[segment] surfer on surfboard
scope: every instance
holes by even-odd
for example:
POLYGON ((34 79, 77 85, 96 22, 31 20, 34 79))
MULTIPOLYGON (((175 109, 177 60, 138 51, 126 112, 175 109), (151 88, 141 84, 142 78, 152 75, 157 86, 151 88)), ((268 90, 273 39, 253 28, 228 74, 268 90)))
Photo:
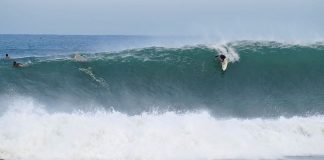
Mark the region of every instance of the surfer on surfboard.
POLYGON ((222 70, 225 71, 227 69, 227 65, 228 63, 227 59, 225 55, 222 54, 215 57, 218 57, 219 61, 220 61, 222 66, 222 70))

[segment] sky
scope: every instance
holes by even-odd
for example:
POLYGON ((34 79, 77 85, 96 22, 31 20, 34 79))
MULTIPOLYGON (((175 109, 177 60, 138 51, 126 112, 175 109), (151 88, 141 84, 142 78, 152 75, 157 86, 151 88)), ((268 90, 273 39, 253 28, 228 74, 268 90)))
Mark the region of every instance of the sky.
POLYGON ((0 34, 78 34, 87 35, 91 34, 100 35, 180 35, 203 36, 222 36, 233 37, 238 36, 269 37, 292 36, 319 38, 324 37, 324 0, 0 0, 0 34))

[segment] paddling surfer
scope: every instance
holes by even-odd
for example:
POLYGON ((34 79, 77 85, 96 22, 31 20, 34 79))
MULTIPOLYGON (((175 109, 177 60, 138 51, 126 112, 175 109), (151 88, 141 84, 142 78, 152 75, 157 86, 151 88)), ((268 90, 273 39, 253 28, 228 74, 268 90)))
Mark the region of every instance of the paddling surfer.
POLYGON ((23 64, 19 63, 18 63, 15 61, 13 61, 13 66, 14 68, 18 68, 23 67, 23 64))

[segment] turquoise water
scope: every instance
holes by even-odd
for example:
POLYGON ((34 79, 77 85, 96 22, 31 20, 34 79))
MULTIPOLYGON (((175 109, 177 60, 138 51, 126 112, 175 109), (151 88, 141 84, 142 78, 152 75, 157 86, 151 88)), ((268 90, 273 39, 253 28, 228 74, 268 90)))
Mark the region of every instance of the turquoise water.
MULTIPOLYGON (((53 108, 59 101, 74 104, 82 104, 90 100, 107 108, 112 106, 118 111, 133 114, 137 114, 151 110, 152 106, 161 111, 191 111, 205 109, 217 115, 240 117, 288 116, 314 114, 323 114, 324 110, 324 46, 320 44, 302 46, 298 45, 290 45, 272 42, 263 42, 244 41, 228 43, 226 47, 234 50, 240 59, 229 64, 227 72, 222 72, 219 65, 214 56, 222 52, 217 48, 204 45, 179 48, 151 47, 140 49, 132 49, 115 52, 104 52, 91 54, 82 53, 88 59, 85 63, 73 60, 73 54, 18 58, 16 60, 28 66, 17 70, 11 67, 11 61, 1 59, 1 75, 5 75, 0 82, 2 95, 12 90, 20 94, 27 95, 46 103, 53 108)), ((73 109, 74 105, 67 107, 73 109)))
POLYGON ((13 59, 0 61, 0 139, 0 158, 13 159, 54 159, 78 159, 82 158, 97 159, 127 159, 131 157, 135 159, 299 159, 321 159, 324 154, 324 91, 324 43, 297 44, 268 41, 236 41, 225 43, 215 43, 178 45, 170 45, 155 37, 117 36, 98 36, 0 35, 0 53, 9 53, 13 59), (230 60, 228 68, 224 73, 214 56, 220 54, 225 54, 230 60), (11 66, 13 60, 25 64, 24 68, 15 68, 11 66), (76 53, 80 54, 87 60, 82 62, 74 59, 76 53), (157 41, 162 45, 152 45, 157 41), (175 150, 177 154, 168 154, 175 150))

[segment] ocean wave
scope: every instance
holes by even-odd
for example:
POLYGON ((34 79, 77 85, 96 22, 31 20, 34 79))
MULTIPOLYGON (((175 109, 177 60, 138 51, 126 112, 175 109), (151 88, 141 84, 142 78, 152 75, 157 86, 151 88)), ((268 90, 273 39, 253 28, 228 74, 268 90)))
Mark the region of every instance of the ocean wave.
POLYGON ((73 104, 86 103, 90 100, 107 107, 113 106, 119 111, 128 113, 139 114, 145 111, 150 110, 151 106, 170 106, 167 109, 185 111, 199 109, 206 109, 217 115, 245 117, 274 116, 288 116, 324 113, 323 104, 324 76, 324 47, 318 44, 305 46, 281 44, 276 42, 244 42, 219 45, 209 45, 188 46, 180 48, 173 48, 153 47, 138 49, 131 49, 118 52, 106 52, 93 54, 79 53, 86 61, 78 61, 74 59, 74 55, 45 57, 27 57, 15 60, 24 63, 28 63, 27 67, 16 69, 11 67, 11 61, 5 60, 0 60, 0 74, 5 75, 0 78, 0 94, 5 95, 12 90, 18 94, 32 97, 40 101, 51 103, 47 105, 55 106, 57 101, 62 101, 73 104), (225 54, 232 60, 229 64, 227 71, 223 72, 215 56, 221 54, 225 54))

